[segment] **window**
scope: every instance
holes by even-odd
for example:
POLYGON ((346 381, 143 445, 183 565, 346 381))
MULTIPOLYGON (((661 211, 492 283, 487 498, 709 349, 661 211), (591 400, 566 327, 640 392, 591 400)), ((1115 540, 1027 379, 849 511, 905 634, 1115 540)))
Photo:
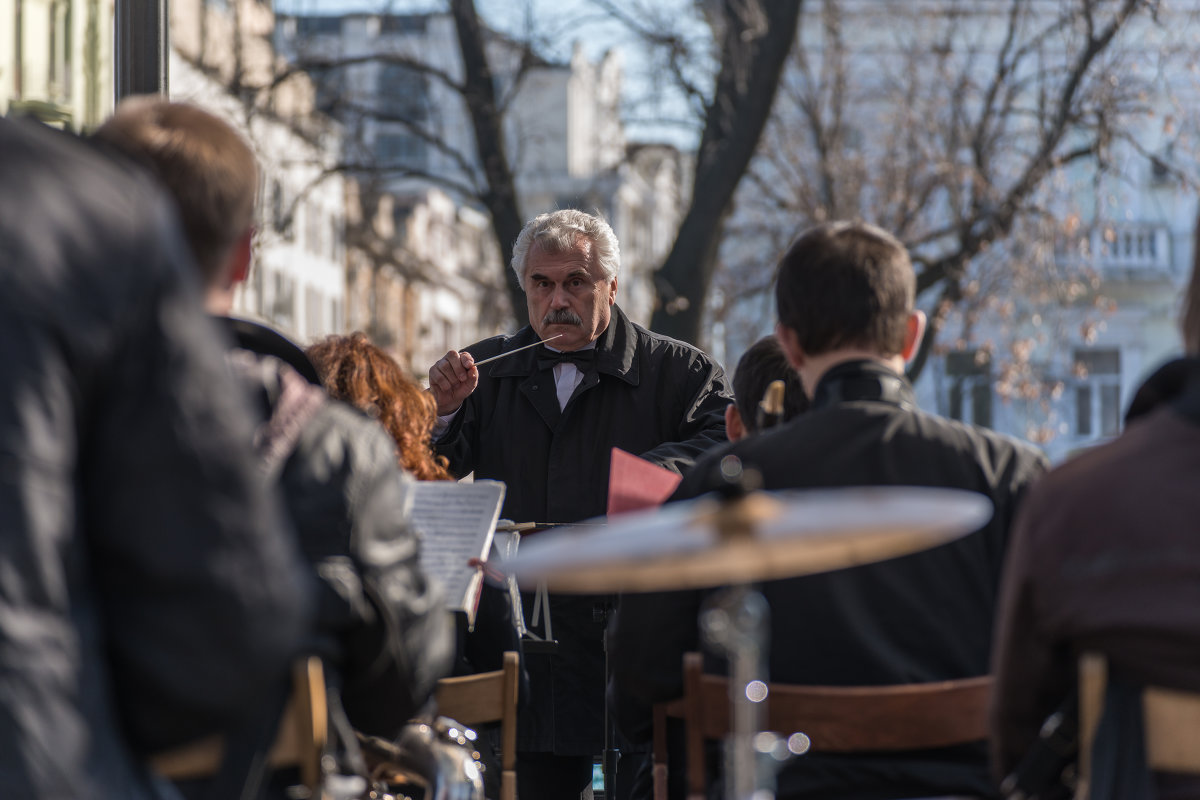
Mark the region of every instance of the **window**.
POLYGON ((336 298, 330 299, 329 309, 330 333, 339 333, 344 330, 344 316, 343 301, 336 298))
POLYGON ((69 103, 71 93, 72 63, 73 48, 71 36, 72 31, 71 4, 60 1, 50 3, 49 58, 49 75, 51 95, 53 99, 69 103))
POLYGON ((429 19, 428 15, 410 14, 402 14, 400 15, 387 15, 380 17, 380 32, 386 34, 425 34, 429 19))
POLYGON ((271 278, 272 290, 269 305, 269 319, 283 329, 290 331, 294 325, 295 319, 295 281, 281 272, 274 271, 271 278))
POLYGON ((340 104, 346 96, 348 88, 345 68, 339 67, 311 67, 306 69, 313 81, 315 92, 315 104, 319 111, 329 114, 335 114, 339 109, 340 104))
POLYGON ((951 352, 946 357, 946 375, 948 383, 948 416, 957 420, 990 428, 993 423, 993 400, 990 356, 978 350, 951 352))
POLYGON ((341 17, 333 15, 325 16, 301 16, 296 18, 296 31, 298 36, 329 35, 338 35, 341 31, 341 17))
POLYGON ((305 221, 303 246, 308 252, 319 256, 324 254, 325 250, 324 237, 326 220, 323 210, 314 204, 310 204, 305 208, 304 221, 305 221))
POLYGON ((285 214, 283 192, 281 185, 277 180, 273 180, 271 186, 269 194, 270 202, 271 223, 275 231, 283 233, 287 225, 285 214))
POLYGON ((425 122, 429 114, 428 84, 423 74, 405 65, 390 63, 383 65, 378 74, 377 86, 378 112, 381 116, 419 123, 425 122))
POLYGON ((305 287, 305 329, 306 338, 312 338, 325 334, 325 329, 323 317, 324 305, 324 297, 320 291, 312 287, 305 287))
POLYGON ((1120 351, 1115 349, 1097 350, 1076 350, 1074 354, 1074 364, 1077 381, 1075 389, 1075 406, 1076 434, 1081 437, 1112 436, 1119 432, 1121 416, 1120 379, 1120 351))
POLYGON ((375 155, 377 164, 385 167, 408 166, 413 167, 423 165, 426 154, 426 142, 422 139, 409 133, 382 133, 375 136, 375 155))

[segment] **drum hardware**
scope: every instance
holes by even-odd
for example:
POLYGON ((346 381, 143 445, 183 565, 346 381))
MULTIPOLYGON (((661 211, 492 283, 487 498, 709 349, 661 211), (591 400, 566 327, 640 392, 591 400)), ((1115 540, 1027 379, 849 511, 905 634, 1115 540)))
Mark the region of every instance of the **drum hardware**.
POLYGON ((439 717, 432 721, 414 721, 407 724, 393 743, 378 737, 358 735, 359 743, 371 767, 372 796, 378 800, 405 800, 414 792, 424 800, 484 800, 480 755, 475 746, 476 732, 446 717, 439 717))
POLYGON ((753 585, 758 581, 814 574, 901 556, 938 545, 980 528, 992 516, 991 502, 984 496, 966 491, 925 487, 867 487, 779 492, 755 491, 756 476, 732 456, 720 464, 727 483, 722 496, 709 496, 650 511, 629 513, 602 531, 568 528, 529 540, 506 567, 523 586, 543 584, 555 592, 592 594, 731 587, 707 606, 700 621, 708 642, 729 656, 732 732, 727 750, 726 797, 738 800, 772 800, 775 771, 790 756, 786 744, 773 734, 762 732, 762 701, 766 699, 769 609, 753 585))

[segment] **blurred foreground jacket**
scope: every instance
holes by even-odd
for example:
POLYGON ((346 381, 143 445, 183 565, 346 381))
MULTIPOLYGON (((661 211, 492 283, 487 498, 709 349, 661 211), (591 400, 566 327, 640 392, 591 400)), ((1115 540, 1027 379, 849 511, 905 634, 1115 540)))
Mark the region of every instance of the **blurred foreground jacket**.
POLYGON ((317 617, 310 649, 323 657, 351 724, 362 733, 393 739, 430 698, 437 680, 449 673, 454 647, 452 615, 444 606, 440 589, 429 581, 420 564, 420 541, 409 520, 411 478, 398 464, 394 440, 379 423, 348 404, 330 398, 322 387, 301 376, 316 373, 300 349, 275 332, 241 320, 225 320, 236 331, 238 346, 229 356, 238 374, 245 378, 265 420, 254 437, 262 460, 277 476, 284 504, 295 527, 302 551, 318 576, 317 617))
POLYGON ((140 764, 139 757, 233 724, 266 687, 284 679, 311 621, 305 571, 276 502, 266 495, 251 450, 252 414, 221 358, 218 335, 202 310, 189 259, 164 196, 65 134, 37 125, 0 120, 0 468, 0 787, 5 798, 147 798, 169 795, 140 764))

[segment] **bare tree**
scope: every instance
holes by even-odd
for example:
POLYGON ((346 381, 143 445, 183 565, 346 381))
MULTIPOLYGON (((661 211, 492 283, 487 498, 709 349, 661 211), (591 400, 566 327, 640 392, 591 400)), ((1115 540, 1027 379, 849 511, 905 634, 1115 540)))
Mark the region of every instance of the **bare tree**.
MULTIPOLYGON (((672 49, 673 74, 696 107, 703 122, 691 200, 672 251, 654 278, 659 297, 652 326, 682 338, 697 340, 722 228, 738 183, 752 155, 769 114, 776 82, 795 34, 795 24, 801 2, 767 3, 760 0, 728 0, 706 6, 716 45, 711 90, 706 93, 690 83, 692 51, 664 37, 656 38, 636 13, 625 19, 632 27, 640 24, 650 46, 672 49)), ((488 211, 499 247, 513 311, 518 323, 525 323, 525 301, 508 266, 513 243, 524 220, 510 156, 514 143, 506 141, 505 115, 527 72, 539 63, 532 30, 525 38, 508 38, 508 51, 516 53, 516 64, 497 69, 487 43, 495 34, 482 25, 473 0, 447 0, 445 7, 454 22, 462 75, 406 54, 388 51, 352 56, 312 53, 293 60, 289 69, 275 76, 274 85, 286 81, 290 72, 309 71, 328 76, 367 60, 396 65, 450 90, 464 102, 474 133, 469 150, 456 150, 420 115, 390 113, 371 100, 356 100, 353 91, 338 92, 335 115, 395 123, 458 165, 452 172, 428 172, 405 165, 381 163, 362 148, 337 168, 427 180, 480 203, 488 211), (503 97, 496 90, 502 72, 513 74, 503 97)), ((619 6, 607 0, 595 0, 592 7, 604 15, 619 12, 619 6)))
MULTIPOLYGON (((705 311, 726 220, 731 210, 734 194, 754 154, 770 113, 783 67, 794 40, 802 2, 764 2, 760 0, 722 0, 713 11, 712 27, 719 54, 719 66, 710 96, 703 100, 703 127, 696 156, 692 196, 674 244, 655 277, 658 300, 650 326, 657 331, 694 343, 700 340, 705 311)), ((691 97, 701 97, 699 90, 685 83, 691 97)), ((682 68, 675 71, 683 78, 682 68)))
POLYGON ((1065 0, 1056 6, 1022 0, 977 3, 948 1, 936 5, 893 2, 863 4, 848 0, 821 0, 820 7, 801 22, 801 39, 783 80, 775 113, 740 199, 738 246, 730 247, 731 267, 720 283, 726 303, 761 290, 770 282, 764 269, 799 231, 824 219, 869 219, 898 235, 911 250, 918 270, 918 294, 930 313, 930 330, 911 368, 911 377, 919 375, 952 313, 965 324, 1001 297, 1041 297, 1063 303, 1075 303, 1094 277, 1061 258, 1068 228, 1079 225, 1079 212, 1055 193, 1055 181, 1072 169, 1103 170, 1116 142, 1129 141, 1135 124, 1149 115, 1147 83, 1130 77, 1127 42, 1135 25, 1154 25, 1157 4, 1148 0, 1065 0))

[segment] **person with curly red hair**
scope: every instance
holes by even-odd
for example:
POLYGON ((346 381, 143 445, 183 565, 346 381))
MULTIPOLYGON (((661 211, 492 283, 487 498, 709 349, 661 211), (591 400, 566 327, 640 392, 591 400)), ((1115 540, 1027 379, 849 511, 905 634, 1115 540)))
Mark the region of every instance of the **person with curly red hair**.
MULTIPOLYGON (((431 438, 436 415, 434 396, 417 385, 396 361, 360 331, 346 336, 330 336, 309 347, 306 351, 330 395, 360 409, 378 420, 396 441, 398 457, 402 467, 419 480, 455 480, 448 470, 446 457, 434 455, 431 438)), ((465 613, 456 610, 457 650, 453 674, 462 675, 501 669, 504 650, 521 651, 506 589, 485 578, 477 609, 474 628, 468 626, 465 613)), ((485 741, 480 743, 484 761, 489 766, 484 775, 485 796, 492 799, 499 795, 499 725, 489 725, 479 728, 485 741)), ((528 691, 522 668, 522 693, 528 691)))
POLYGON ((307 354, 316 367, 329 394, 358 408, 379 421, 395 440, 400 464, 418 480, 452 480, 445 457, 433 455, 431 433, 435 420, 435 399, 406 375, 401 365, 360 331, 346 336, 332 335, 308 348, 307 354))

